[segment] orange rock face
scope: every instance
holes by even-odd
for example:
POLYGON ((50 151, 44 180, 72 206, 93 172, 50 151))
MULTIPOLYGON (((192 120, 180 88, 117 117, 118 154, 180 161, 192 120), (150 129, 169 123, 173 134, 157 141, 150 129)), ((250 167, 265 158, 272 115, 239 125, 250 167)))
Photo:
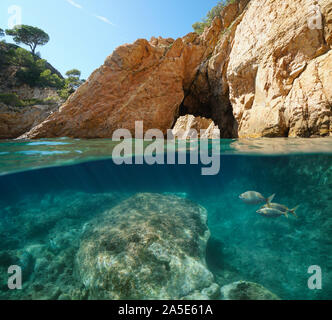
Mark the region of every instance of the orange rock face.
POLYGON ((327 69, 330 64, 331 37, 332 9, 330 0, 315 1, 303 0, 264 1, 252 0, 248 6, 246 12, 236 30, 227 70, 227 79, 230 89, 230 98, 234 116, 238 123, 238 133, 240 137, 262 137, 299 136, 308 137, 314 135, 331 135, 331 114, 332 98, 329 88, 332 82, 331 69, 327 69))
POLYGON ((332 6, 330 0, 318 1, 318 16, 314 17, 312 7, 317 2, 306 0, 238 0, 226 7, 222 13, 201 36, 191 33, 177 40, 154 38, 149 41, 141 39, 132 44, 119 47, 106 60, 62 107, 45 121, 26 134, 22 138, 36 138, 65 136, 79 138, 110 138, 115 130, 120 128, 129 129, 134 135, 135 121, 143 121, 145 130, 156 128, 165 131, 172 128, 179 116, 194 115, 212 119, 220 129, 222 138, 322 136, 332 135, 331 54, 332 6), (322 23, 321 28, 311 28, 310 21, 322 23))
POLYGON ((121 46, 115 50, 113 54, 107 58, 103 66, 96 70, 68 101, 61 107, 59 111, 28 133, 25 137, 33 138, 65 136, 79 138, 110 138, 115 130, 123 128, 135 133, 135 121, 144 121, 144 130, 157 128, 165 132, 171 128, 176 119, 180 105, 196 74, 198 67, 202 60, 210 54, 214 46, 213 42, 220 30, 220 25, 216 24, 201 38, 196 33, 191 33, 184 37, 176 40, 168 39, 154 38, 149 42, 143 39, 137 40, 134 44, 121 46))

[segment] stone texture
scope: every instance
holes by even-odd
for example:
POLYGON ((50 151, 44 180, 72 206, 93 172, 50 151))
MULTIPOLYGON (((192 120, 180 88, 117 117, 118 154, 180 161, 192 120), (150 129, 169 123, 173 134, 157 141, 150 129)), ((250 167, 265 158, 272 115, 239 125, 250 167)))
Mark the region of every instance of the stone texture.
POLYGON ((110 138, 116 129, 122 128, 129 129, 134 135, 135 121, 144 120, 144 130, 158 128, 165 132, 170 129, 175 121, 186 91, 190 86, 195 76, 199 65, 212 51, 216 40, 216 36, 220 31, 220 25, 216 24, 202 37, 192 33, 175 41, 171 39, 152 38, 150 42, 141 38, 133 44, 120 46, 106 60, 104 65, 93 73, 89 78, 66 103, 62 106, 60 110, 30 132, 27 137, 32 138, 65 136, 72 137, 97 138, 110 138))
POLYGON ((221 292, 222 300, 281 300, 277 296, 262 286, 258 284, 250 282, 243 281, 239 281, 225 286, 221 288, 221 292))
POLYGON ((10 89, 9 91, 13 93, 16 93, 19 98, 25 100, 33 99, 42 100, 60 100, 59 96, 56 89, 48 87, 43 88, 39 87, 31 87, 27 85, 21 85, 10 89))
POLYGON ((0 139, 13 139, 18 137, 34 127, 46 119, 51 113, 55 111, 59 108, 59 104, 41 105, 35 105, 35 106, 20 108, 22 107, 11 107, 0 103, 0 139))
POLYGON ((201 137, 201 138, 216 139, 220 139, 219 132, 219 128, 214 123, 211 119, 208 119, 200 117, 195 117, 192 115, 187 115, 179 118, 176 123, 172 131, 173 135, 180 139, 187 139, 201 137))
POLYGON ((137 194, 89 223, 85 228, 76 260, 76 273, 88 291, 90 299, 190 299, 190 295, 196 296, 198 291, 205 296, 217 294, 213 285, 213 276, 206 266, 205 259, 206 245, 210 234, 206 224, 207 216, 206 210, 188 200, 172 196, 165 196, 157 194, 137 194))
POLYGON ((201 300, 218 300, 220 297, 220 288, 218 284, 214 283, 208 288, 204 289, 201 291, 197 290, 191 294, 181 299, 184 300, 190 300, 194 301, 201 300))
POLYGON ((244 14, 243 12, 248 4, 249 0, 241 0, 227 6, 223 12, 220 18, 215 18, 214 24, 221 24, 221 32, 218 36, 216 45, 210 57, 204 61, 202 63, 194 81, 185 99, 181 108, 182 114, 188 114, 199 115, 213 119, 215 123, 219 126, 220 132, 222 138, 230 138, 237 137, 237 124, 234 118, 231 104, 229 98, 229 87, 227 77, 227 69, 229 62, 229 56, 232 49, 236 29, 244 14))
POLYGON ((145 129, 158 128, 165 131, 173 126, 177 118, 188 114, 212 119, 220 129, 222 138, 292 137, 331 136, 331 109, 332 103, 330 86, 331 80, 331 53, 332 8, 330 0, 322 0, 318 2, 322 18, 322 29, 308 28, 313 17, 311 7, 315 1, 297 0, 238 0, 226 7, 220 17, 216 17, 211 26, 200 36, 192 33, 178 40, 157 38, 152 38, 150 42, 141 39, 130 45, 121 46, 106 60, 105 64, 91 75, 89 79, 69 100, 60 110, 30 132, 25 137, 34 138, 66 136, 84 138, 109 138, 117 128, 125 128, 134 133, 134 121, 144 120, 145 129))
MULTIPOLYGON (((233 112, 239 126, 239 137, 265 137, 286 136, 297 136, 328 135, 330 130, 329 124, 331 117, 331 96, 325 94, 325 86, 320 81, 314 66, 321 64, 320 73, 325 73, 325 80, 331 81, 331 71, 327 69, 329 56, 320 57, 331 49, 324 37, 324 29, 309 29, 308 24, 310 17, 310 1, 299 0, 275 1, 266 0, 264 1, 252 0, 236 31, 227 72, 227 77, 230 89, 230 98, 233 108, 233 112), (300 88, 304 81, 307 88, 300 88)), ((327 14, 323 20, 331 22, 331 10, 326 10, 330 5, 330 0, 319 1, 322 12, 327 14)))
POLYGON ((79 247, 82 228, 87 222, 118 204, 130 195, 125 193, 90 193, 70 191, 57 191, 44 193, 31 193, 23 195, 12 202, 2 198, 0 202, 0 214, 2 218, 0 224, 0 300, 51 300, 60 299, 81 300, 87 298, 87 293, 85 288, 74 276, 75 257, 79 247), (23 275, 22 290, 9 290, 7 285, 8 279, 8 269, 9 265, 18 265, 22 267, 23 275))
POLYGON ((332 78, 332 51, 329 52, 315 59, 309 63, 306 69, 299 78, 295 80, 292 88, 285 101, 285 117, 289 131, 289 136, 293 137, 300 136, 310 136, 311 134, 322 136, 331 134, 332 122, 331 112, 332 104, 332 88, 331 84, 332 78))

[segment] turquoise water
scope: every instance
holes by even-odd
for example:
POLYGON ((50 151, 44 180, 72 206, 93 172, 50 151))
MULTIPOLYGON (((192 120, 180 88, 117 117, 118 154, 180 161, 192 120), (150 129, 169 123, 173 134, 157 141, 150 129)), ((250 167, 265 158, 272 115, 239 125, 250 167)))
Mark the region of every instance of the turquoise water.
POLYGON ((208 224, 211 234, 206 251, 206 260, 208 268, 213 274, 216 283, 221 286, 240 280, 250 281, 260 284, 283 299, 332 299, 332 140, 328 138, 304 140, 271 139, 253 140, 220 140, 220 172, 213 176, 202 176, 201 165, 115 165, 110 156, 116 143, 108 140, 96 140, 86 141, 65 139, 34 141, 5 141, 0 143, 0 299, 54 299, 63 298, 84 299, 89 298, 82 290, 83 285, 75 271, 76 256, 80 243, 80 236, 85 224, 137 193, 173 194, 204 207, 208 213, 208 224), (276 193, 274 201, 292 208, 301 205, 297 211, 298 218, 293 217, 265 218, 256 213, 260 206, 244 204, 238 196, 248 190, 258 191, 266 197, 276 193), (20 265, 23 270, 22 290, 8 290, 7 283, 9 265, 20 265), (322 290, 312 290, 308 289, 308 268, 314 265, 320 266, 322 273, 322 290))

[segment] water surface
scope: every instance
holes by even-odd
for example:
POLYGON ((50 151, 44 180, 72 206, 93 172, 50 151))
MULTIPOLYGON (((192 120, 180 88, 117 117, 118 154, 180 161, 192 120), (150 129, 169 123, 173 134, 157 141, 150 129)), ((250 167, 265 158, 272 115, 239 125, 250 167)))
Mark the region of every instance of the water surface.
MULTIPOLYGON (((202 176, 201 171, 202 165, 115 165, 112 159, 112 150, 117 143, 107 140, 82 140, 60 139, 29 141, 5 141, 0 143, 0 299, 57 299, 71 292, 79 292, 81 285, 73 273, 80 232, 87 222, 134 194, 145 192, 173 194, 190 199, 206 208, 211 236, 207 250, 207 263, 217 282, 221 286, 240 280, 257 282, 284 299, 332 299, 332 138, 320 139, 272 139, 250 140, 221 140, 219 144, 221 169, 216 176, 202 176), (240 201, 238 195, 249 190, 257 190, 267 197, 276 193, 275 201, 293 208, 299 205, 298 219, 282 217, 270 219, 259 216, 255 211, 261 206, 249 206, 240 201), (8 263, 22 264, 24 271, 23 291, 11 291, 6 288, 8 263), (308 268, 313 265, 321 266, 323 274, 323 289, 314 291, 308 288, 308 268)), ((74 299, 87 297, 73 294, 74 299)))

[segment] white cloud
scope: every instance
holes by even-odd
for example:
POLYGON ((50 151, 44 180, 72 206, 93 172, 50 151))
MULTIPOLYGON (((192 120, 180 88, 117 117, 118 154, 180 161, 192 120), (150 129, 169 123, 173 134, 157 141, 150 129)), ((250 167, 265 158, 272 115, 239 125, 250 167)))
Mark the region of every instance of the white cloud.
POLYGON ((110 20, 105 17, 97 15, 95 15, 96 18, 104 22, 113 26, 115 26, 110 20))
POLYGON ((77 8, 82 9, 83 7, 79 4, 72 0, 66 0, 69 4, 77 8))
MULTIPOLYGON (((115 26, 115 24, 114 24, 107 18, 106 17, 95 14, 93 14, 89 13, 92 15, 96 18, 105 23, 110 25, 115 26)), ((78 8, 79 9, 83 9, 83 6, 82 6, 78 3, 73 0, 67 0, 65 1, 74 7, 78 8)))

